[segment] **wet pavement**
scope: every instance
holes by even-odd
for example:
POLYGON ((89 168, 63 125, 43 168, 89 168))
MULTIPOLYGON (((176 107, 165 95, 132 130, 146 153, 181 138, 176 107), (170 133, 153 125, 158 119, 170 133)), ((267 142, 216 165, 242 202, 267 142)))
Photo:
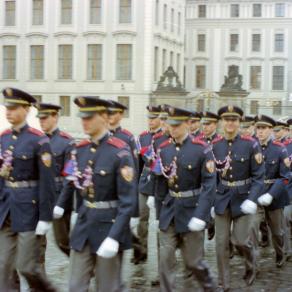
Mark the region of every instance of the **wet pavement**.
MULTIPOLYGON (((251 288, 246 287, 242 277, 244 273, 244 267, 242 259, 236 255, 231 261, 232 280, 231 287, 231 291, 243 291, 252 292, 263 291, 272 292, 277 291, 281 292, 292 291, 292 261, 286 263, 284 267, 280 269, 275 267, 274 254, 272 248, 268 247, 260 250, 258 265, 260 272, 257 279, 251 288)), ((127 285, 130 291, 137 292, 155 292, 159 291, 159 287, 152 287, 150 283, 158 278, 157 267, 156 232, 154 220, 151 224, 149 238, 149 251, 148 260, 145 264, 136 266, 130 263, 132 251, 127 251, 124 259, 123 278, 127 285)), ((49 235, 46 264, 47 273, 49 277, 53 282, 60 292, 66 292, 67 288, 69 265, 69 260, 57 249, 52 236, 52 232, 49 235)), ((205 240, 205 257, 210 266, 215 278, 217 273, 215 251, 215 244, 214 240, 211 241, 205 240)), ((182 261, 179 252, 177 252, 177 291, 182 291, 183 274, 182 261)), ((197 284, 192 291, 200 291, 197 284)), ((91 291, 94 291, 94 285, 92 285, 91 291)), ((153 219, 153 214, 150 215, 153 219)))

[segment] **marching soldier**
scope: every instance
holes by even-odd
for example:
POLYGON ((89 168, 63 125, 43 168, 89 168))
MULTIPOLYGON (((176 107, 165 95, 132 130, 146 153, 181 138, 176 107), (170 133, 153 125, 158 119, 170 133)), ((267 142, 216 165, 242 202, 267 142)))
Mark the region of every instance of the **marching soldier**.
MULTIPOLYGON (((193 138, 188 135, 190 112, 182 109, 169 107, 168 112, 169 116, 167 122, 170 126, 170 134, 174 140, 168 140, 161 144, 159 150, 159 157, 161 160, 161 174, 159 183, 168 185, 160 213, 159 219, 160 265, 159 263, 160 287, 162 292, 175 290, 175 252, 176 248, 180 248, 186 269, 191 271, 194 278, 196 278, 205 291, 214 291, 215 287, 208 267, 203 260, 204 246, 204 231, 209 217, 215 191, 216 175, 214 162, 211 151, 204 142, 197 138, 193 138)), ((189 290, 194 287, 188 287, 189 290)))
POLYGON ((255 131, 255 124, 254 117, 252 116, 244 116, 241 122, 240 130, 240 134, 243 135, 248 135, 253 137, 256 138, 255 131))
POLYGON ((255 117, 257 135, 262 151, 265 164, 265 172, 264 187, 261 192, 262 194, 258 199, 259 204, 264 207, 265 217, 272 234, 273 245, 276 253, 276 263, 277 267, 282 267, 286 259, 284 252, 284 232, 283 223, 284 221, 283 208, 289 204, 289 197, 287 191, 285 190, 284 179, 289 180, 290 176, 290 162, 287 153, 287 151, 283 144, 277 141, 271 139, 272 129, 276 123, 272 118, 264 115, 260 115, 255 117))
POLYGON ((240 125, 240 120, 243 115, 243 111, 239 107, 233 106, 226 106, 219 109, 218 114, 221 118, 224 131, 224 138, 220 138, 213 142, 213 151, 219 176, 214 207, 215 207, 216 247, 219 287, 223 291, 230 290, 229 245, 231 225, 232 223, 232 234, 231 239, 233 244, 243 256, 245 260, 246 273, 244 275, 247 285, 251 285, 255 279, 256 275, 256 270, 254 248, 253 243, 249 238, 253 221, 253 216, 257 210, 257 199, 263 186, 264 172, 264 167, 263 160, 260 148, 256 140, 249 136, 241 136, 238 134, 240 125))
POLYGON ((79 115, 82 119, 82 124, 85 134, 89 135, 90 139, 81 141, 77 146, 77 152, 72 154, 71 163, 75 166, 71 172, 69 165, 65 169, 69 175, 67 179, 73 180, 65 186, 54 209, 54 217, 62 216, 65 207, 70 197, 68 190, 73 184, 82 200, 82 204, 79 209, 77 221, 71 236, 71 243, 69 291, 88 291, 91 277, 94 272, 99 291, 104 292, 121 291, 121 270, 123 250, 130 248, 131 242, 131 236, 129 222, 136 205, 136 193, 135 168, 133 158, 128 145, 123 141, 111 135, 108 130, 108 117, 107 108, 112 106, 109 102, 93 97, 77 97, 74 101, 79 108, 79 115))
MULTIPOLYGON (((74 141, 72 137, 58 128, 59 112, 62 108, 58 105, 45 103, 41 103, 36 106, 38 110, 38 116, 40 123, 40 125, 44 133, 49 137, 52 150, 55 161, 56 173, 55 179, 57 194, 55 201, 56 202, 58 197, 62 190, 63 184, 63 176, 62 172, 64 168, 65 163, 69 157, 74 145, 74 141)), ((71 196, 72 200, 62 218, 53 220, 53 230, 56 243, 61 251, 69 257, 70 251, 69 240, 70 226, 70 222, 73 205, 73 192, 71 196)), ((44 235, 43 240, 43 252, 41 261, 44 266, 45 260, 46 238, 44 235)))
POLYGON ((190 133, 193 137, 197 137, 201 135, 201 130, 200 132, 201 124, 201 113, 197 112, 192 112, 190 119, 190 133))
POLYGON ((41 132, 28 126, 26 119, 31 105, 37 101, 30 95, 18 89, 6 88, 3 92, 6 109, 6 117, 12 128, 3 132, 1 136, 1 163, 0 174, 1 178, 0 223, 0 291, 12 291, 11 272, 15 267, 26 280, 31 288, 37 291, 55 291, 41 270, 39 263, 39 257, 40 235, 45 235, 49 229, 52 218, 52 211, 55 194, 55 167, 48 137, 41 132))
POLYGON ((276 123, 273 129, 274 137, 275 135, 275 140, 280 141, 278 142, 284 143, 287 138, 288 140, 289 128, 289 127, 287 123, 280 121, 276 121, 276 123))

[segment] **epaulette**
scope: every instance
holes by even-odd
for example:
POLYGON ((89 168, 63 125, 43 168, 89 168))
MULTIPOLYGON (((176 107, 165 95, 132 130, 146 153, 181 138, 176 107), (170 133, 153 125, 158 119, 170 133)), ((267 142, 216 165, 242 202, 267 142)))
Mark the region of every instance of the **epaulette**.
POLYGON ((45 134, 43 132, 37 129, 30 127, 28 129, 29 132, 35 135, 39 136, 43 136, 45 134))
POLYGON ((172 138, 168 139, 159 145, 159 148, 163 148, 171 144, 172 140, 170 139, 172 138))
POLYGON ((75 146, 78 148, 85 146, 91 143, 88 139, 85 139, 81 141, 75 146))
POLYGON ((118 138, 111 136, 107 141, 107 143, 112 145, 118 148, 124 148, 127 144, 122 140, 118 138))
POLYGON ((3 131, 0 135, 1 136, 8 135, 6 134, 11 134, 12 132, 12 130, 11 129, 7 129, 3 131))
POLYGON ((214 144, 218 143, 218 142, 223 140, 223 137, 220 135, 219 135, 214 139, 213 139, 211 143, 214 144))
POLYGON ((131 132, 126 129, 123 129, 120 131, 130 137, 134 136, 133 135, 131 132))
POLYGON ((61 136, 68 139, 72 139, 72 136, 65 132, 61 131, 58 133, 60 133, 60 137, 61 136))
POLYGON ((286 146, 284 144, 278 141, 274 140, 273 143, 275 145, 283 147, 286 146))
POLYGON ((254 142, 255 140, 252 136, 248 135, 241 135, 240 137, 244 140, 250 141, 254 142))
POLYGON ((164 134, 162 131, 157 133, 153 136, 153 139, 157 139, 163 136, 164 134))
POLYGON ((286 146, 292 143, 292 139, 286 139, 288 140, 284 141, 284 145, 286 146))
POLYGON ((142 132, 139 136, 142 137, 140 136, 144 136, 150 133, 148 132, 150 131, 146 130, 142 132))
POLYGON ((199 138, 197 137, 195 138, 193 138, 192 141, 193 144, 198 144, 203 146, 207 146, 208 144, 199 138))

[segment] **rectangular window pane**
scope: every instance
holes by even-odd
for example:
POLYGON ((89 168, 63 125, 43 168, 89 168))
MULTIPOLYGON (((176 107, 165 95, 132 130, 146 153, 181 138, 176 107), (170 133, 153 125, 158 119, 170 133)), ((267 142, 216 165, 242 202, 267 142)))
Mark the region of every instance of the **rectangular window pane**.
POLYGON ((37 79, 43 79, 44 77, 44 46, 31 46, 31 78, 32 80, 37 79))
POLYGON ((250 114, 253 115, 257 115, 258 113, 259 108, 259 104, 258 101, 254 100, 252 100, 250 104, 250 114))
POLYGON ((87 70, 87 79, 90 80, 101 80, 102 78, 102 45, 100 44, 90 44, 92 45, 88 45, 88 51, 87 70))
POLYGON ((239 35, 237 34, 231 34, 230 37, 230 51, 233 52, 238 52, 239 40, 239 35))
POLYGON ((231 4, 230 9, 231 7, 231 17, 239 17, 239 4, 231 4))
POLYGON ((5 25, 8 26, 15 26, 15 15, 16 5, 15 1, 7 0, 9 1, 5 1, 5 25))
POLYGON ((283 52, 284 50, 284 34, 275 34, 275 52, 283 52))
POLYGON ((177 33, 180 34, 181 32, 181 14, 182 13, 178 12, 178 29, 177 33))
POLYGON ((128 44, 121 44, 117 45, 117 77, 116 75, 117 80, 132 80, 132 45, 128 44))
POLYGON ((275 90, 284 90, 284 66, 273 66, 273 72, 272 89, 275 90))
POLYGON ((163 15, 163 26, 166 31, 167 28, 167 6, 168 5, 164 4, 163 15))
POLYGON ((181 55, 179 54, 177 54, 177 58, 176 65, 177 66, 176 71, 179 77, 180 77, 181 67, 180 69, 181 65, 181 55))
POLYGON ((72 79, 72 69, 73 61, 72 63, 73 54, 73 50, 72 45, 59 45, 59 71, 58 78, 61 79, 72 79))
POLYGON ((61 115, 62 116, 70 116, 71 111, 70 106, 70 96, 60 96, 60 105, 62 106, 61 115))
POLYGON ((280 101, 275 101, 277 102, 273 102, 273 115, 280 115, 278 116, 282 115, 282 102, 280 101))
POLYGON ((206 87, 206 66, 202 65, 198 65, 197 67, 196 65, 196 88, 203 89, 206 87))
POLYGON ((131 23, 132 13, 132 1, 130 0, 120 0, 120 23, 131 23))
POLYGON ((198 37, 198 51, 201 52, 205 52, 206 46, 206 38, 205 34, 199 34, 198 37))
POLYGON ((72 0, 61 0, 61 24, 71 24, 72 22, 72 0))
POLYGON ((261 89, 261 66, 251 66, 250 69, 250 88, 253 89, 261 89))
POLYGON ((278 17, 284 17, 285 15, 285 4, 283 3, 276 3, 275 6, 275 16, 278 17))
POLYGON ((3 79, 16 79, 16 46, 4 46, 3 49, 3 79))
POLYGON ((174 32, 174 9, 171 9, 171 32, 174 32))
POLYGON ((252 51, 255 52, 259 52, 261 49, 261 35, 259 34, 253 34, 252 37, 252 51))
POLYGON ((253 17, 261 17, 262 15, 262 5, 260 4, 253 4, 253 17))
POLYGON ((90 24, 101 24, 101 19, 102 7, 101 1, 103 0, 90 0, 90 24))
POLYGON ((201 18, 206 18, 206 5, 199 5, 198 8, 198 17, 201 18))
POLYGON ((160 9, 160 5, 159 0, 156 0, 155 16, 155 23, 157 27, 159 24, 159 19, 160 9))
POLYGON ((124 111, 124 116, 125 118, 129 118, 130 107, 130 103, 129 96, 118 96, 118 102, 127 107, 128 109, 124 111))
POLYGON ((32 24, 35 25, 43 25, 43 0, 33 0, 33 15, 32 24))
POLYGON ((157 47, 155 47, 154 52, 154 65, 153 63, 154 67, 154 80, 156 81, 158 80, 158 76, 159 72, 158 74, 159 56, 159 48, 157 47))
POLYGON ((162 72, 163 74, 166 70, 166 56, 167 52, 166 49, 163 49, 162 60, 162 72))

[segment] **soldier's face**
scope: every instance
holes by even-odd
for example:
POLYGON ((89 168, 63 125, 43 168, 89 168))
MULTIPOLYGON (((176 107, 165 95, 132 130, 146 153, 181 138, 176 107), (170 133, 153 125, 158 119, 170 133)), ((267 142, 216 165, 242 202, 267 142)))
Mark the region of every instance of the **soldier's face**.
POLYGON ((178 125, 171 125, 169 126, 170 130, 170 134, 174 139, 178 140, 182 138, 188 133, 188 129, 189 127, 187 122, 184 122, 178 125))
POLYGON ((111 114, 109 115, 109 119, 108 117, 110 127, 119 124, 123 117, 123 114, 119 112, 115 112, 117 113, 111 114))
POLYGON ((25 121, 29 111, 29 107, 17 106, 8 106, 10 107, 6 107, 6 118, 9 123, 13 125, 18 125, 24 122, 25 121))
POLYGON ((272 132, 272 128, 271 128, 267 126, 257 126, 256 129, 256 135, 260 142, 264 142, 271 136, 272 132))
POLYGON ((105 113, 97 114, 96 112, 96 114, 90 117, 86 118, 82 118, 82 124, 85 135, 86 134, 90 136, 95 136, 100 134, 106 130, 107 129, 108 121, 108 115, 105 113))
POLYGON ((199 129, 201 124, 200 125, 200 121, 191 121, 189 122, 190 128, 190 132, 193 132, 199 129))
POLYGON ((155 130, 159 128, 160 126, 160 124, 161 122, 159 118, 150 119, 149 117, 148 121, 148 125, 150 130, 155 130))
POLYGON ((248 127, 241 127, 240 133, 243 135, 253 135, 254 133, 254 126, 250 126, 248 127))
POLYGON ((39 118, 40 125, 42 129, 45 133, 47 133, 53 130, 57 125, 58 120, 58 116, 56 115, 50 115, 46 117, 39 118))
POLYGON ((217 123, 211 122, 209 123, 203 123, 202 126, 202 131, 205 136, 209 136, 213 134, 216 131, 217 127, 217 123))
POLYGON ((273 131, 275 138, 275 139, 279 140, 280 139, 283 137, 285 132, 284 133, 284 129, 279 129, 281 130, 276 129, 273 131))
POLYGON ((235 133, 239 130, 240 124, 240 120, 237 118, 224 118, 222 121, 222 125, 225 133, 226 133, 231 135, 235 133))

